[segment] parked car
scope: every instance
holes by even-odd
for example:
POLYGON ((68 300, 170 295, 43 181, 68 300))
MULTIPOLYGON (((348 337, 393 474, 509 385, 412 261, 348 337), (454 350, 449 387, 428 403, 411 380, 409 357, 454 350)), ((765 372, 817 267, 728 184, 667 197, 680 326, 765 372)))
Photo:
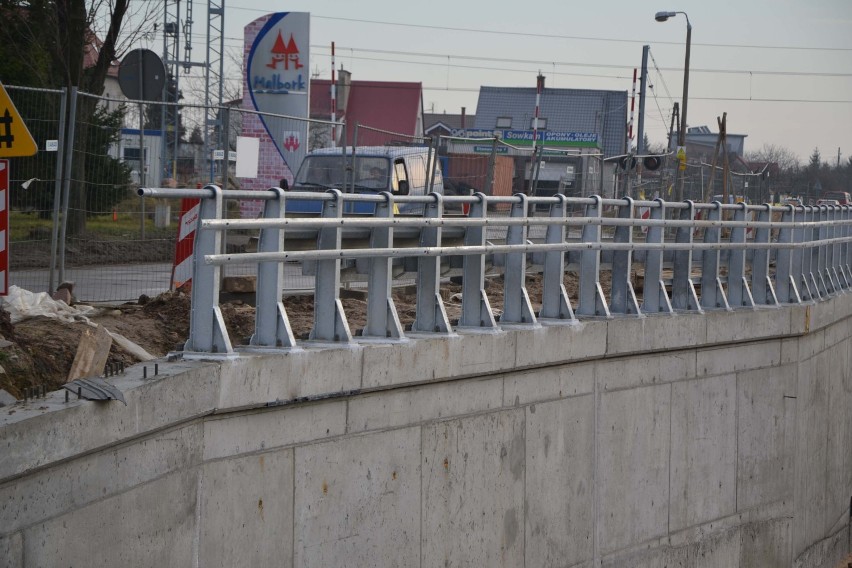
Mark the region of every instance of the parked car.
POLYGON ((819 205, 819 201, 828 200, 835 200, 841 205, 848 205, 852 204, 852 197, 849 192, 841 191, 824 191, 822 198, 817 202, 819 205))
POLYGON ((789 198, 784 199, 783 204, 787 205, 791 205, 795 207, 803 206, 804 204, 802 199, 800 198, 789 197, 789 198))
MULTIPOLYGON (((345 156, 340 148, 318 149, 308 154, 302 162, 291 190, 303 192, 323 192, 332 188, 362 194, 377 194, 384 191, 396 195, 425 195, 429 183, 427 161, 429 157, 429 149, 424 147, 379 146, 355 147, 355 155, 353 160, 351 148, 347 148, 345 156)), ((287 202, 287 213, 305 214, 320 214, 321 202, 312 200, 302 201, 287 202)), ((348 203, 344 214, 372 214, 375 209, 375 204, 362 202, 348 203)), ((431 156, 435 169, 432 190, 437 193, 444 194, 444 183, 439 161, 431 156)), ((400 205, 396 212, 404 214, 422 214, 423 204, 407 204, 400 205)))
POLYGON ((818 199, 816 203, 817 206, 825 205, 829 205, 833 206, 837 205, 841 205, 841 203, 836 199, 829 199, 821 198, 823 199, 818 199))

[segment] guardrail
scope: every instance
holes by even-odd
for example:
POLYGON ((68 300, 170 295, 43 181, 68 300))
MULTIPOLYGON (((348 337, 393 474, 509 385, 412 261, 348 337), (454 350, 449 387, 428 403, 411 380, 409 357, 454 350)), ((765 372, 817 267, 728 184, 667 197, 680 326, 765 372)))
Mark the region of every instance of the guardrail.
POLYGON ((454 334, 440 294, 442 257, 462 257, 462 300, 458 328, 497 329, 501 326, 576 322, 578 317, 634 317, 690 311, 745 309, 816 300, 852 287, 852 206, 805 207, 616 199, 514 196, 510 197, 428 195, 424 196, 362 195, 330 190, 325 193, 287 192, 278 188, 262 191, 226 191, 212 185, 199 190, 139 188, 138 195, 201 198, 200 216, 194 254, 190 335, 184 347, 184 355, 235 354, 218 305, 220 267, 229 264, 257 264, 256 321, 251 348, 298 348, 283 303, 283 262, 315 260, 314 322, 309 341, 351 343, 353 339, 340 299, 342 259, 367 259, 367 317, 361 338, 401 340, 405 337, 392 297, 392 259, 416 256, 416 313, 411 333, 454 334), (502 254, 504 310, 497 321, 484 290, 487 258, 502 254), (257 253, 220 254, 222 234, 227 229, 260 229, 257 253), (223 197, 264 201, 263 218, 248 220, 223 219, 223 197), (542 275, 541 309, 535 313, 524 283, 529 254, 540 260, 542 275), (291 200, 322 200, 322 215, 312 218, 287 218, 286 203, 291 200), (562 280, 569 260, 578 267, 579 291, 576 307, 572 306, 562 280), (344 203, 351 201, 372 202, 376 207, 374 216, 343 217, 344 203), (316 250, 287 250, 287 233, 315 236, 316 250), (424 204, 423 216, 405 217, 393 214, 395 202, 424 204), (641 305, 630 281, 635 264, 645 269, 641 305), (345 236, 354 232, 369 237, 369 247, 343 248, 345 236), (444 216, 445 203, 470 203, 469 216, 444 216), (603 261, 612 271, 609 298, 605 295, 600 278, 603 261), (487 228, 506 227, 504 243, 486 241, 487 228), (394 246, 394 236, 401 233, 416 237, 417 247, 394 246), (509 216, 489 214, 490 204, 510 204, 509 216), (529 239, 530 228, 544 227, 539 243, 529 239), (444 246, 441 239, 446 233, 462 244, 444 246), (532 216, 536 205, 550 208, 546 215, 532 216), (578 206, 584 208, 581 216, 570 214, 578 206), (663 268, 671 266, 670 286, 663 268), (578 236, 569 236, 570 229, 580 229, 578 236))

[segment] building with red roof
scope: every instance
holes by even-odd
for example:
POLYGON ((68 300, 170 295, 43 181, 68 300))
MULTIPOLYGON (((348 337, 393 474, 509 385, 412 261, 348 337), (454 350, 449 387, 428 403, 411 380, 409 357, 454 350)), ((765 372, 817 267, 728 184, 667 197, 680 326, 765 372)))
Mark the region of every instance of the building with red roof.
MULTIPOLYGON (((421 142, 424 134, 422 83, 374 81, 352 81, 349 72, 341 70, 337 82, 336 116, 338 121, 346 121, 345 136, 341 127, 335 135, 336 145, 350 145, 354 143, 360 146, 385 145, 399 143, 421 142), (355 125, 359 126, 355 141, 355 125)), ((330 121, 332 112, 331 91, 331 80, 314 78, 311 82, 310 118, 330 121)), ((312 140, 312 147, 330 146, 330 135, 326 132, 326 140, 312 140)))

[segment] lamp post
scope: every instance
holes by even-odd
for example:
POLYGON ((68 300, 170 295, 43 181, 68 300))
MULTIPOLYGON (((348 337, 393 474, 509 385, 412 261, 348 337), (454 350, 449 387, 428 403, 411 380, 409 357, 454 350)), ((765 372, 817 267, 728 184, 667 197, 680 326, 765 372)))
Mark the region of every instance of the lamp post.
MULTIPOLYGON (((683 14, 686 19, 687 23, 686 48, 685 53, 684 78, 682 100, 682 111, 680 128, 678 134, 678 145, 685 148, 686 144, 687 112, 689 76, 689 69, 691 42, 691 36, 692 26, 685 11, 660 11, 655 14, 655 20, 659 22, 664 22, 678 14, 683 14)), ((679 176, 681 177, 678 189, 679 193, 679 199, 683 201, 683 176, 679 176)), ((680 170, 680 164, 676 172, 676 179, 680 170)))

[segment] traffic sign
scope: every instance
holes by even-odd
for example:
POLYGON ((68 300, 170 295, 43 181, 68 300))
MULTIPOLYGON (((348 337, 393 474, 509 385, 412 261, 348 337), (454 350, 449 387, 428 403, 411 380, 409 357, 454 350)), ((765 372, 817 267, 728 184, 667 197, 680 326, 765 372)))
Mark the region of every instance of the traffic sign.
POLYGON ((0 159, 0 296, 6 296, 8 292, 9 252, 8 242, 9 228, 8 198, 9 178, 9 160, 4 159, 0 159))
POLYGON ((0 158, 33 156, 37 153, 37 146, 29 131, 2 84, 0 84, 0 158))

